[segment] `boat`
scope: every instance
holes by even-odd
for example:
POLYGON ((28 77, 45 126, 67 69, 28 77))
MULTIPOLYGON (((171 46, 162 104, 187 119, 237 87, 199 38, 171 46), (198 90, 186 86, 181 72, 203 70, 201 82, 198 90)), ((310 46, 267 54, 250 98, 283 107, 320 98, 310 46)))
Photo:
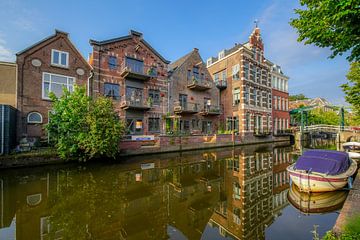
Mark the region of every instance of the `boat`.
POLYGON ((287 170, 290 176, 292 183, 299 187, 300 191, 307 192, 319 192, 334 191, 343 188, 348 182, 349 178, 353 176, 357 169, 357 165, 356 161, 350 158, 348 152, 343 152, 331 150, 307 150, 295 163, 287 167, 287 170))
POLYGON ((347 142, 342 145, 342 146, 344 150, 345 151, 349 153, 350 158, 358 160, 360 160, 360 143, 358 142, 347 142))
POLYGON ((337 191, 325 192, 309 193, 301 192, 298 187, 293 183, 288 193, 288 199, 291 205, 293 206, 301 212, 305 214, 316 214, 333 212, 340 209, 345 201, 347 196, 347 191, 337 191))

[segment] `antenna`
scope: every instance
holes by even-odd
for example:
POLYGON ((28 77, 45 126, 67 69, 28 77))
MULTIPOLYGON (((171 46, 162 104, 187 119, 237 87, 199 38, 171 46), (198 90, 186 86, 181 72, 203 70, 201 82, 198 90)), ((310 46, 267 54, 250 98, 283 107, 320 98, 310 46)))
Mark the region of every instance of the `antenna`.
POLYGON ((259 20, 257 19, 254 20, 255 26, 257 29, 258 27, 259 20))

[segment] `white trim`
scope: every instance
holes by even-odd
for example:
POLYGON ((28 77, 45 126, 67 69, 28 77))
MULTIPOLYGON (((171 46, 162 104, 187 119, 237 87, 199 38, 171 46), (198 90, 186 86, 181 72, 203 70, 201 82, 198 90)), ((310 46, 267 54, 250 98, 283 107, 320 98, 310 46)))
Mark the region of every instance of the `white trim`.
POLYGON ((33 112, 29 112, 27 115, 27 123, 30 124, 39 124, 43 123, 43 117, 41 113, 34 111, 33 112), (39 121, 31 121, 30 122, 29 117, 31 114, 38 114, 40 116, 41 120, 39 121))
POLYGON ((42 99, 49 100, 50 100, 50 98, 46 96, 45 95, 44 82, 44 78, 45 74, 49 74, 50 76, 50 82, 49 80, 50 86, 50 92, 51 90, 51 75, 63 77, 66 77, 67 79, 66 87, 69 89, 70 88, 68 88, 70 84, 69 83, 69 79, 72 78, 73 82, 72 87, 73 85, 73 88, 76 83, 76 78, 71 76, 69 76, 58 74, 46 72, 43 72, 42 77, 42 99))
POLYGON ((69 52, 61 51, 56 49, 52 49, 51 52, 51 65, 59 67, 68 68, 69 68, 69 52), (59 54, 59 63, 55 63, 53 60, 54 52, 58 52, 59 54), (66 65, 61 64, 61 56, 63 53, 66 54, 66 65))

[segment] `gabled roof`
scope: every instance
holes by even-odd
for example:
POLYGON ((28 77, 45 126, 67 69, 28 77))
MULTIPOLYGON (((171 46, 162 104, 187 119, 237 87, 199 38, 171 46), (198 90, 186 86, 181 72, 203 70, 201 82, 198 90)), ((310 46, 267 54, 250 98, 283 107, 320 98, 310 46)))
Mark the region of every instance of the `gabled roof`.
POLYGON ((67 38, 69 33, 65 32, 55 29, 55 33, 54 34, 47 37, 33 44, 26 48, 21 51, 20 51, 17 53, 16 54, 17 56, 22 54, 43 43, 49 40, 54 37, 55 37, 59 34, 62 34, 66 36, 67 38))
POLYGON ((106 45, 108 44, 126 40, 132 39, 133 36, 139 37, 141 42, 148 48, 158 57, 165 63, 168 64, 171 62, 167 60, 159 53, 146 41, 142 38, 143 34, 139 32, 132 30, 131 29, 129 35, 111 39, 102 41, 98 41, 90 39, 89 42, 92 47, 94 45, 99 46, 106 45))
POLYGON ((177 69, 183 64, 185 63, 188 58, 192 55, 193 51, 190 52, 177 60, 169 65, 168 68, 169 71, 173 71, 177 69))
POLYGON ((49 41, 49 43, 53 41, 50 40, 55 40, 56 38, 57 37, 61 35, 66 37, 65 38, 69 43, 69 44, 73 51, 77 53, 81 58, 79 59, 85 63, 91 70, 92 68, 92 67, 85 59, 80 52, 70 40, 68 36, 69 34, 66 32, 55 29, 55 34, 51 35, 50 36, 43 39, 28 47, 21 51, 17 53, 16 52, 16 56, 19 56, 43 44, 44 44, 49 41))

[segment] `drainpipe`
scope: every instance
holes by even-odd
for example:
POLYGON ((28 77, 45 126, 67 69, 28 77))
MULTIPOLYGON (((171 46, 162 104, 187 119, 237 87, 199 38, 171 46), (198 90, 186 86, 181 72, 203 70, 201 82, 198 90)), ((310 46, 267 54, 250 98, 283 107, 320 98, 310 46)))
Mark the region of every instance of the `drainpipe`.
POLYGON ((87 80, 88 90, 87 88, 88 92, 87 94, 89 97, 91 93, 90 88, 90 79, 93 78, 94 74, 93 70, 91 70, 90 73, 90 75, 88 79, 87 80))

